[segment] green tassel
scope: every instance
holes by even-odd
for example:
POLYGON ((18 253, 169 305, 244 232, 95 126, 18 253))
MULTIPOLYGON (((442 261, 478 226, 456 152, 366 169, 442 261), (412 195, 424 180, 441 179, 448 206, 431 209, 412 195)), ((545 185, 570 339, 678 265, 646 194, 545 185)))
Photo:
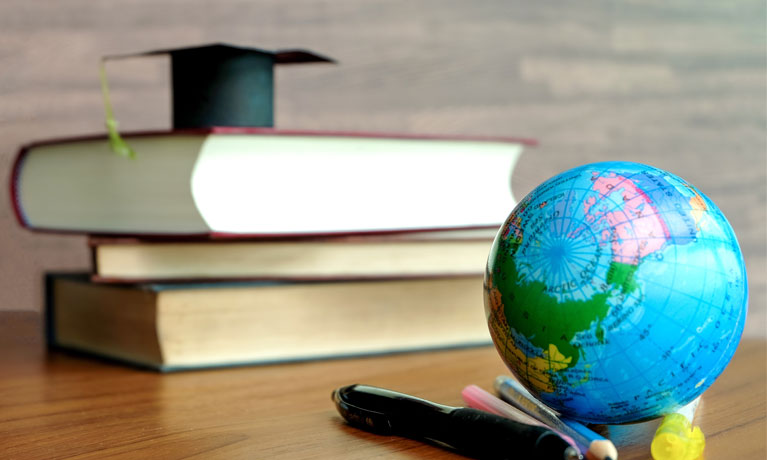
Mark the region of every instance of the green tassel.
POLYGON ((105 64, 102 59, 100 67, 100 74, 102 94, 104 102, 106 120, 105 123, 108 134, 110 146, 113 152, 121 156, 127 157, 133 159, 137 158, 135 152, 120 135, 117 128, 118 124, 114 117, 110 100, 106 74, 105 64))

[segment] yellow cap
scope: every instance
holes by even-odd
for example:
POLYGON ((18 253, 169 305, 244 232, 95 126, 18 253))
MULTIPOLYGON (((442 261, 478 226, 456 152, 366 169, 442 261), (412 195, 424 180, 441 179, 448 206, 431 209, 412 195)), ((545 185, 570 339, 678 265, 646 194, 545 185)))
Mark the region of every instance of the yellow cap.
POLYGON ((693 429, 689 420, 685 416, 676 413, 665 416, 656 433, 651 445, 651 453, 654 460, 698 460, 702 455, 705 445, 705 439, 703 433, 697 425, 693 429))

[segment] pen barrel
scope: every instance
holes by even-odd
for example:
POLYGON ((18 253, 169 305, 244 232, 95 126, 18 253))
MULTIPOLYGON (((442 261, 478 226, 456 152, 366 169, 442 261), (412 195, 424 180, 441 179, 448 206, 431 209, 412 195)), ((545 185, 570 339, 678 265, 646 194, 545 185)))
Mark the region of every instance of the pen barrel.
POLYGON ((454 409, 450 414, 450 423, 440 424, 444 431, 436 440, 446 443, 465 454, 477 458, 518 459, 562 459, 570 445, 550 429, 539 426, 528 425, 479 410, 468 408, 454 409))

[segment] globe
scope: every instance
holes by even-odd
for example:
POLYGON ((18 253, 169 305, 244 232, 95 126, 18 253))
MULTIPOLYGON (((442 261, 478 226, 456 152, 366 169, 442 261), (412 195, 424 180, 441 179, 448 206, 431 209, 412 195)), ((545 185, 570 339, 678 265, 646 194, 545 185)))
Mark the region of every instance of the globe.
POLYGON ((717 206, 695 187, 671 173, 650 166, 628 162, 605 162, 581 166, 552 177, 529 193, 513 210, 495 238, 488 260, 485 278, 485 310, 494 345, 511 372, 542 402, 566 416, 586 422, 612 424, 633 422, 661 416, 691 401, 709 387, 730 361, 742 334, 747 310, 747 288, 745 266, 733 229, 717 206))

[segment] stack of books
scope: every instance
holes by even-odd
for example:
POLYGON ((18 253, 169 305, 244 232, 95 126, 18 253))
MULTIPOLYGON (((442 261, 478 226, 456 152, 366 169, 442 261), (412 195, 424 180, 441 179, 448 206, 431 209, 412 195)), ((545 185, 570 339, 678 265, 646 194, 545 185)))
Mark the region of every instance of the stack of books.
POLYGON ((92 273, 47 276, 47 321, 50 345, 81 351, 164 371, 170 370, 341 357, 485 344, 491 342, 482 308, 482 274, 495 232, 515 204, 510 181, 514 164, 527 140, 365 135, 348 133, 284 131, 266 127, 203 127, 124 135, 137 157, 131 160, 112 153, 107 135, 31 143, 21 149, 10 180, 17 220, 29 230, 87 234, 93 261, 92 273))

